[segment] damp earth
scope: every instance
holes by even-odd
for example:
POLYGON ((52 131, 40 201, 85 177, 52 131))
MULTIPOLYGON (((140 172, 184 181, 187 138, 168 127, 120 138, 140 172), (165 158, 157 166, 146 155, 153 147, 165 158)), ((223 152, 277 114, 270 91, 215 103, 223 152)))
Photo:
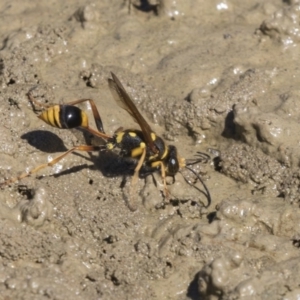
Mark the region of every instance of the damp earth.
MULTIPOLYGON (((298 299, 300 295, 299 281, 300 263, 300 170, 300 88, 299 48, 300 38, 300 1, 275 0, 151 1, 128 0, 98 1, 1 1, 0 8, 0 136, 0 174, 2 182, 49 161, 68 149, 85 141, 96 143, 103 142, 76 130, 62 130, 48 126, 38 118, 26 95, 30 90, 42 105, 61 104, 84 98, 94 99, 103 121, 105 131, 111 136, 118 128, 138 128, 129 115, 116 104, 108 88, 107 80, 112 72, 116 74, 153 130, 169 144, 175 145, 183 158, 194 159, 198 152, 210 154, 211 159, 194 165, 194 171, 199 174, 211 193, 212 204, 206 209, 207 199, 203 187, 187 169, 176 175, 175 182, 168 180, 170 200, 164 199, 162 181, 159 173, 139 179, 134 196, 137 209, 133 213, 128 206, 131 177, 126 175, 127 166, 114 154, 75 152, 58 163, 16 183, 0 187, 0 299, 233 299, 298 299)), ((91 126, 95 126, 90 107, 84 104, 79 107, 88 112, 91 126)))

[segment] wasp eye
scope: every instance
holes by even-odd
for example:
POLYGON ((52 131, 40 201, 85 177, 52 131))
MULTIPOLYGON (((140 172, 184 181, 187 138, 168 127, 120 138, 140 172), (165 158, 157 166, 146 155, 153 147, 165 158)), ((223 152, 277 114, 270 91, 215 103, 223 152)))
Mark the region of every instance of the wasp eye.
POLYGON ((167 165, 167 172, 169 176, 173 176, 174 175, 178 172, 179 168, 179 164, 177 159, 174 158, 170 158, 167 165))

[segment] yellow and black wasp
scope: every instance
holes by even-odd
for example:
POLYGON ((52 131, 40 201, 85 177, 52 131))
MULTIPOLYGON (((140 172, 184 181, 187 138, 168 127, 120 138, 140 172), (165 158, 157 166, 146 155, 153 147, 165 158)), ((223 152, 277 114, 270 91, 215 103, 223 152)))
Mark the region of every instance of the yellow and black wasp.
MULTIPOLYGON (((126 110, 131 116, 135 122, 139 124, 141 130, 131 129, 124 130, 122 129, 117 130, 112 137, 105 133, 100 115, 96 106, 92 99, 82 99, 74 101, 64 105, 55 105, 47 107, 42 107, 45 109, 38 117, 51 126, 62 129, 81 128, 98 137, 102 138, 105 142, 105 146, 83 145, 75 146, 47 163, 38 166, 27 173, 23 173, 18 177, 7 180, 1 185, 9 184, 29 176, 48 166, 52 166, 58 162, 67 155, 75 151, 85 151, 90 152, 95 151, 112 150, 117 147, 120 150, 118 155, 124 158, 132 158, 135 162, 135 166, 132 181, 132 186, 134 186, 141 172, 144 174, 150 174, 157 171, 160 171, 164 187, 164 193, 167 198, 169 197, 166 181, 166 176, 170 176, 174 177, 182 168, 186 168, 196 175, 201 182, 205 190, 208 201, 207 208, 211 202, 211 197, 209 191, 201 178, 193 169, 188 166, 201 160, 191 160, 188 164, 185 159, 179 156, 176 147, 172 145, 167 145, 162 138, 156 135, 139 111, 128 94, 120 81, 115 74, 111 73, 113 79, 108 79, 109 86, 114 98, 119 106, 126 110), (87 114, 75 105, 83 102, 89 102, 91 106, 97 130, 93 129, 89 125, 87 114)), ((28 96, 32 104, 41 106, 33 97, 29 91, 28 96)))

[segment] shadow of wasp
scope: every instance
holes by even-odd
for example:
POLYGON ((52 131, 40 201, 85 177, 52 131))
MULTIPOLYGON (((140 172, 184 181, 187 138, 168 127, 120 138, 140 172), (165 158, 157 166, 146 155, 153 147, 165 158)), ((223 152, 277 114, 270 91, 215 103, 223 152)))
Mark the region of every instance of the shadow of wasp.
MULTIPOLYGON (((131 184, 131 190, 137 183, 138 178, 143 174, 144 177, 160 170, 164 188, 164 196, 169 200, 169 194, 166 181, 167 176, 173 177, 173 184, 175 181, 175 176, 181 169, 186 168, 195 175, 205 189, 205 193, 189 181, 183 176, 186 181, 200 192, 206 194, 208 204, 204 207, 208 207, 211 203, 211 197, 208 189, 199 175, 189 166, 209 159, 209 155, 199 152, 199 157, 194 159, 186 160, 178 155, 177 148, 172 145, 167 145, 162 138, 156 135, 139 111, 128 94, 120 81, 114 73, 111 73, 112 79, 108 79, 109 87, 115 100, 119 106, 128 112, 136 123, 140 126, 140 130, 130 129, 123 130, 122 127, 116 131, 112 137, 105 133, 100 115, 96 106, 92 99, 82 99, 71 102, 64 105, 52 105, 48 106, 42 105, 35 100, 29 91, 28 98, 34 107, 38 106, 42 107, 43 111, 38 117, 46 123, 57 128, 64 129, 81 128, 95 136, 99 137, 105 141, 105 145, 78 145, 68 150, 47 163, 39 165, 28 172, 24 173, 17 177, 9 179, 2 183, 1 186, 13 183, 31 175, 46 167, 54 165, 69 154, 75 151, 84 151, 89 152, 100 151, 110 151, 116 148, 119 149, 118 157, 126 159, 132 159, 135 163, 131 184), (74 105, 89 101, 91 107, 97 130, 90 127, 86 112, 74 105)), ((128 203, 130 209, 135 210, 134 206, 128 203)))

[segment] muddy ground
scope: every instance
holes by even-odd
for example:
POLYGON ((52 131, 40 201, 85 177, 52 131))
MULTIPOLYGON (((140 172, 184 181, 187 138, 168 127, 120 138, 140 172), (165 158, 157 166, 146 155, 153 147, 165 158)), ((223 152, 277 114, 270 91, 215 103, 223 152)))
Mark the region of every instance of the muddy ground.
MULTIPOLYGON (((94 98, 108 135, 112 135, 119 127, 138 128, 130 116, 115 103, 106 82, 112 71, 117 75, 154 131, 168 143, 177 146, 180 155, 192 160, 199 150, 211 156, 210 162, 201 161, 192 168, 202 177, 211 194, 212 202, 209 208, 203 186, 197 181, 199 191, 185 181, 195 184, 195 176, 186 169, 176 175, 175 183, 168 179, 170 200, 165 199, 160 173, 140 179, 134 189, 130 185, 133 165, 119 159, 114 153, 72 153, 55 165, 12 184, 1 186, 0 233, 0 299, 298 299, 300 295, 300 209, 300 170, 300 88, 299 48, 300 36, 300 1, 255 0, 194 1, 190 0, 132 1, 113 0, 97 1, 0 1, 0 111, 0 174, 3 182, 52 159, 64 151, 84 142, 83 133, 77 130, 63 130, 51 127, 38 118, 26 95, 29 90, 42 105, 62 104, 81 98, 94 98), (134 201, 135 211, 130 210, 128 201, 134 201)), ((89 105, 82 103, 81 108, 89 113, 91 127, 95 126, 89 105)), ((100 144, 101 140, 85 136, 89 143, 100 144)))

